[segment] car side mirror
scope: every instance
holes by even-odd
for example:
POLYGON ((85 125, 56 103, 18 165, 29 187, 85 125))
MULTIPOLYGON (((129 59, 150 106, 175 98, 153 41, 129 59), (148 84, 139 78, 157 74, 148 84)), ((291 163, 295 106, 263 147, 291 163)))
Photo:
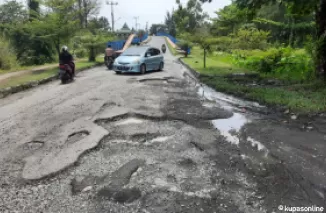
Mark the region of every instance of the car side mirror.
POLYGON ((146 53, 145 57, 151 57, 151 54, 150 53, 146 53))

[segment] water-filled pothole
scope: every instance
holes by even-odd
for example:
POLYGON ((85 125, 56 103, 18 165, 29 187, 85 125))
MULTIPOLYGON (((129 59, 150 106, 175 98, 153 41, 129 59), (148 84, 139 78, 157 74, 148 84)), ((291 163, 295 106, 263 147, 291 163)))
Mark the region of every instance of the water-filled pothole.
POLYGON ((220 131, 221 135, 225 137, 227 141, 233 144, 238 145, 240 141, 239 140, 238 136, 235 135, 230 132, 237 133, 240 131, 240 130, 245 124, 250 122, 250 120, 243 115, 238 113, 234 113, 234 115, 230 118, 226 119, 222 119, 214 120, 212 122, 214 126, 215 127, 220 131))

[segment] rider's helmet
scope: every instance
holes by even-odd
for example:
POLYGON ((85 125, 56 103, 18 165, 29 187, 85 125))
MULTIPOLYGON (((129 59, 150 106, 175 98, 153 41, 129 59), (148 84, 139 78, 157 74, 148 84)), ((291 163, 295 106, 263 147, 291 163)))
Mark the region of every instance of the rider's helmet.
POLYGON ((68 47, 64 45, 64 47, 63 45, 61 49, 62 51, 63 52, 68 52, 68 47))

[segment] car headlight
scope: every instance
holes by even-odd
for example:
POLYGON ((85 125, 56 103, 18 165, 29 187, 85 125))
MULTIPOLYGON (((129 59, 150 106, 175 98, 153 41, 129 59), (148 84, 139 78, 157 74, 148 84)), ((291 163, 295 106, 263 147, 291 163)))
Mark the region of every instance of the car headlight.
POLYGON ((140 59, 137 59, 133 61, 133 64, 140 64, 140 59))

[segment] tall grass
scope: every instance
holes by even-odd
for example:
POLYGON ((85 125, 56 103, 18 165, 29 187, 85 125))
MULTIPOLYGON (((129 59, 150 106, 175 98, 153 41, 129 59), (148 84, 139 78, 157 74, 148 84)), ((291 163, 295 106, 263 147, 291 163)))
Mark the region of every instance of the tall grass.
POLYGON ((4 37, 0 36, 0 70, 7 70, 11 69, 16 66, 17 66, 16 55, 13 48, 11 46, 9 42, 4 37))

